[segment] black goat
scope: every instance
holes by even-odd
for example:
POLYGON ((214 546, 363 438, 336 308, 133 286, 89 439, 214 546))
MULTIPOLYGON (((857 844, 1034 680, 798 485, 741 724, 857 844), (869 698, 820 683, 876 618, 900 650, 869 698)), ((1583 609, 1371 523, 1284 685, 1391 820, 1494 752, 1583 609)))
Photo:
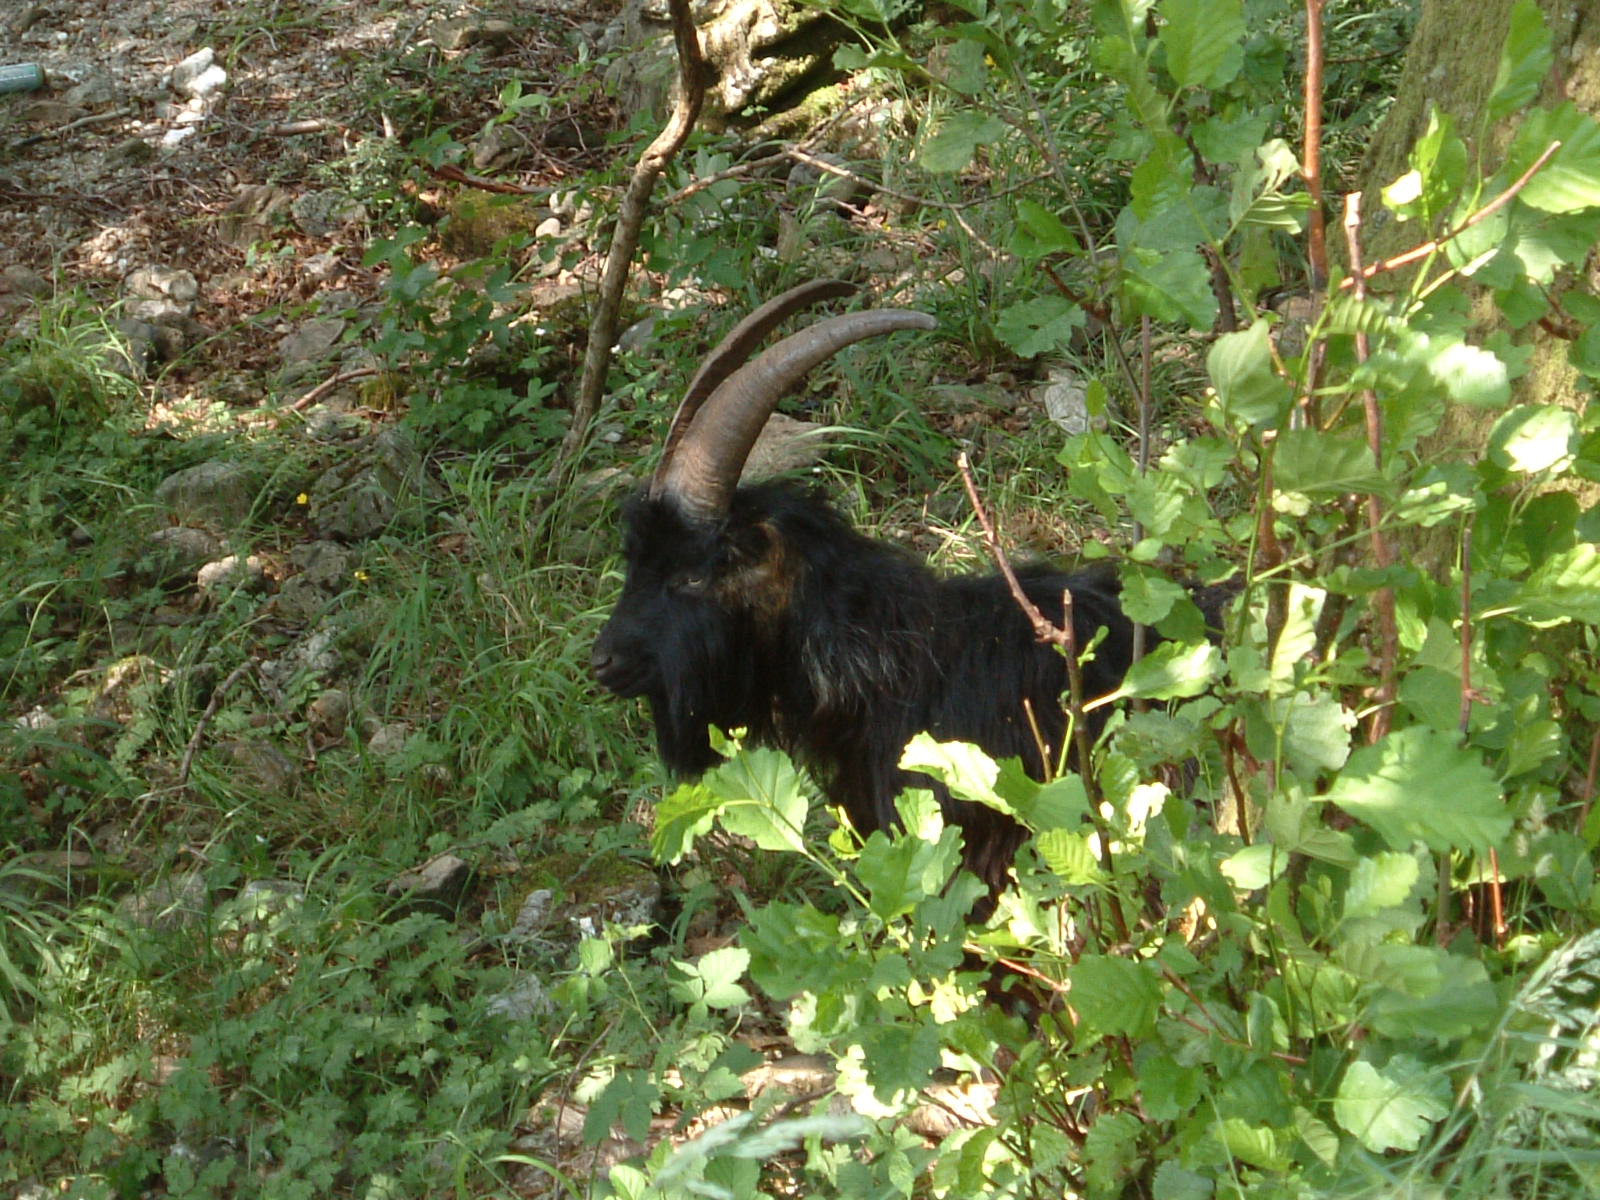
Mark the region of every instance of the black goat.
MULTIPOLYGON (((1040 643, 999 575, 941 578, 903 551, 860 535, 815 491, 781 483, 738 487, 738 477, 755 438, 779 399, 811 368, 856 340, 896 330, 933 328, 932 318, 906 310, 876 310, 829 318, 789 337, 742 367, 755 344, 787 315, 827 297, 849 293, 849 286, 824 281, 787 292, 744 320, 704 362, 673 422, 655 479, 625 510, 626 581, 621 598, 591 651, 598 681, 616 694, 650 701, 661 757, 672 772, 693 776, 717 762, 707 727, 747 727, 752 741, 781 747, 805 766, 863 834, 892 824, 898 791, 928 781, 897 766, 905 745, 918 732, 975 743, 995 757, 1018 756, 1036 778, 1044 771, 1038 741, 1059 749, 1067 725, 1060 700, 1069 683, 1063 655, 1040 643)), ((1087 698, 1114 691, 1132 659, 1132 626, 1120 609, 1114 575, 1034 571, 1023 574, 1023 588, 1048 618, 1061 622, 1063 590, 1070 590, 1078 644, 1086 647, 1101 627, 1108 631, 1083 671, 1087 698)), ((943 810, 964 832, 966 864, 992 887, 1000 887, 1023 832, 1003 814, 941 794, 943 810)))

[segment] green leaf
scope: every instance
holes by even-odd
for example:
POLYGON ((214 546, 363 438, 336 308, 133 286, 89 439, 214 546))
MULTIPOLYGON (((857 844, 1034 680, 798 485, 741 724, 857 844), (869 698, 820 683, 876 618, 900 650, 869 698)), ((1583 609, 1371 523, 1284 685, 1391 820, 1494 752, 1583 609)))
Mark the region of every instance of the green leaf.
POLYGON ((1542 14, 1534 0, 1517 0, 1511 11, 1506 40, 1502 49, 1493 87, 1486 105, 1486 122, 1491 124, 1530 105, 1550 72, 1553 62, 1553 54, 1542 14))
POLYGON ((1030 261, 1056 254, 1076 254, 1081 250, 1078 240, 1055 213, 1036 201, 1024 199, 1017 202, 1017 225, 1012 242, 1013 251, 1020 258, 1030 261))
POLYGON ((1091 835, 1074 833, 1062 828, 1053 828, 1041 832, 1035 839, 1035 847, 1040 857, 1054 874, 1067 884, 1073 886, 1100 884, 1105 877, 1097 855, 1091 847, 1091 835))
POLYGON ((1239 0, 1180 0, 1176 4, 1170 1, 1160 6, 1165 22, 1157 36, 1166 50, 1168 70, 1181 87, 1218 86, 1226 83, 1237 75, 1243 63, 1244 20, 1239 0))
POLYGON ((1288 408, 1292 394, 1287 384, 1275 371, 1269 347, 1269 328, 1265 321, 1256 321, 1248 330, 1218 336, 1208 355, 1208 368, 1222 411, 1231 421, 1245 425, 1276 425, 1288 408))
POLYGON ((1220 863, 1220 870, 1229 883, 1241 891, 1256 891, 1266 887, 1288 866, 1288 857, 1280 848, 1269 842, 1259 842, 1240 849, 1220 863))
POLYGON ((1478 407, 1502 407, 1510 398, 1510 383, 1505 363, 1490 351, 1461 342, 1447 342, 1427 347, 1426 366, 1429 374, 1455 402, 1478 407))
POLYGON ((1458 746, 1454 737, 1419 725, 1390 733, 1377 744, 1355 752, 1325 798, 1376 830, 1394 850, 1408 850, 1419 839, 1434 851, 1469 850, 1496 845, 1509 835, 1512 820, 1501 799, 1499 785, 1475 751, 1458 746))
POLYGON ((939 741, 925 732, 913 737, 903 752, 899 764, 902 769, 923 772, 942 783, 958 798, 979 803, 1011 816, 1012 808, 996 788, 1001 769, 983 750, 969 743, 939 741))
POLYGON ((1274 483, 1283 490, 1311 495, 1340 495, 1348 493, 1385 493, 1388 484, 1379 470, 1369 447, 1363 439, 1307 428, 1280 431, 1274 455, 1274 483))
POLYGON ((1396 852, 1382 852, 1375 856, 1361 860, 1352 871, 1344 899, 1344 916, 1346 920, 1358 919, 1373 915, 1385 909, 1399 906, 1408 900, 1420 876, 1420 866, 1415 855, 1396 852))
POLYGON ((996 143, 1005 132, 1006 126, 1000 119, 986 113, 963 111, 950 114, 935 133, 924 142, 915 159, 924 170, 937 173, 954 173, 965 169, 971 162, 979 147, 996 143))
POLYGON ((1143 624, 1156 624, 1170 613, 1175 603, 1187 598, 1187 590, 1181 585, 1157 571, 1134 568, 1130 566, 1123 569, 1120 599, 1123 610, 1130 620, 1143 624))
POLYGON ((722 801, 721 822, 729 832, 752 839, 762 849, 772 851, 804 851, 803 831, 809 804, 804 780, 783 752, 767 748, 744 748, 732 759, 716 767, 703 778, 703 786, 722 801))
POLYGON ((1434 1123, 1449 1113, 1449 1082, 1442 1076, 1431 1074, 1412 1058, 1396 1055, 1382 1070, 1362 1060, 1352 1063, 1342 1079, 1332 1107, 1336 1121, 1369 1151, 1380 1153, 1393 1149, 1415 1151, 1434 1123))
POLYGON ((1516 133, 1497 181, 1510 182, 1533 164, 1552 142, 1560 141, 1560 147, 1516 196, 1519 203, 1553 214, 1571 213, 1600 206, 1600 125, 1568 101, 1551 110, 1534 110, 1516 133))
POLYGON ((747 1003, 751 997, 738 981, 749 967, 750 955, 748 950, 736 947, 724 947, 707 953, 694 962, 674 960, 673 965, 684 978, 671 984, 672 993, 679 999, 689 1004, 700 1003, 712 1008, 725 1008, 747 1003))
POLYGON ((1527 623, 1536 626, 1551 626, 1574 620, 1593 625, 1600 625, 1600 552, 1592 542, 1584 542, 1549 558, 1531 573, 1520 589, 1511 610, 1527 623))
POLYGON ((893 837, 880 830, 872 833, 863 845, 856 866, 857 875, 867 890, 869 910, 887 922, 912 911, 921 901, 939 895, 960 864, 958 829, 951 827, 943 830, 935 843, 910 834, 896 833, 893 837))
POLYGON ((1488 456, 1491 461, 1504 469, 1526 474, 1563 469, 1572 462, 1577 430, 1576 417, 1572 411, 1557 405, 1520 405, 1509 410, 1498 419, 1489 436, 1488 456))
POLYGON ((1082 310, 1062 296, 1049 295, 1015 303, 1002 309, 995 322, 996 333, 1005 344, 1024 357, 1033 357, 1042 353, 1064 350, 1069 344, 1073 331, 1083 325, 1086 319, 1082 310))
POLYGON ((1204 692, 1220 671, 1221 656, 1217 647, 1209 643, 1186 643, 1168 642, 1158 646, 1130 668, 1117 696, 1135 695, 1158 700, 1191 697, 1204 692))
POLYGON ((1161 982, 1149 965, 1123 958, 1084 954, 1071 970, 1069 1000, 1084 1022, 1103 1034, 1142 1036, 1153 1030, 1162 998, 1161 982))
POLYGON ((698 837, 709 831, 724 802, 700 781, 680 785, 657 806, 655 826, 651 840, 653 854, 658 861, 672 864, 680 861, 689 851, 698 837))

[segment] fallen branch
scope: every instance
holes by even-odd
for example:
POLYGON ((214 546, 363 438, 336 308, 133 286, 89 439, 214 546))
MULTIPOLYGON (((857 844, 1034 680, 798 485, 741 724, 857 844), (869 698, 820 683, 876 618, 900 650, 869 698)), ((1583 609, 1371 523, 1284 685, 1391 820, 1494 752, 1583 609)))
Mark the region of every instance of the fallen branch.
POLYGON ((362 367, 336 374, 315 387, 287 407, 286 411, 300 411, 314 403, 340 385, 355 380, 377 376, 382 373, 382 368, 372 367, 362 367))
POLYGON ((421 162, 422 169, 435 178, 494 193, 528 196, 548 196, 551 192, 550 187, 530 187, 470 174, 453 165, 436 166, 421 162))
POLYGON ((180 791, 187 785, 193 762, 208 725, 218 710, 227 691, 243 676, 254 669, 255 663, 247 661, 234 669, 213 691, 210 700, 197 721, 194 731, 186 747, 180 763, 177 779, 171 790, 180 791))

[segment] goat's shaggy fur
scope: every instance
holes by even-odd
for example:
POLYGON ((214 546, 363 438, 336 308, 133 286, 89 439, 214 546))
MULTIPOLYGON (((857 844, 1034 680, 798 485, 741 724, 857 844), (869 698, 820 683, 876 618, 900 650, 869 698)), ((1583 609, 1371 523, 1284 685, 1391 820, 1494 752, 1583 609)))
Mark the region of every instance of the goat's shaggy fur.
MULTIPOLYGON (((599 680, 617 694, 649 700, 662 759, 675 774, 695 775, 717 762, 707 727, 746 727, 755 743, 780 746, 806 767, 862 833, 882 828, 894 821, 893 799, 906 785, 929 782, 898 767, 903 748, 917 732, 975 743, 995 757, 1019 757, 1036 778, 1044 768, 1025 702, 1053 755, 1065 737, 1066 662, 1057 650, 1040 644, 999 575, 942 578, 903 551, 859 534, 816 492, 781 483, 739 488, 724 518, 713 523, 685 516, 672 496, 634 498, 625 513, 627 578, 621 599, 594 648, 592 663, 599 680)), ((1132 658, 1132 626, 1119 608, 1114 575, 1033 570, 1022 574, 1024 590, 1047 617, 1060 624, 1063 589, 1071 589, 1078 644, 1086 648, 1101 627, 1107 632, 1083 670, 1086 697, 1102 695, 1117 687, 1132 658)), ((967 866, 993 887, 1001 886, 1023 832, 1003 814, 939 793, 944 812, 964 830, 967 866)))

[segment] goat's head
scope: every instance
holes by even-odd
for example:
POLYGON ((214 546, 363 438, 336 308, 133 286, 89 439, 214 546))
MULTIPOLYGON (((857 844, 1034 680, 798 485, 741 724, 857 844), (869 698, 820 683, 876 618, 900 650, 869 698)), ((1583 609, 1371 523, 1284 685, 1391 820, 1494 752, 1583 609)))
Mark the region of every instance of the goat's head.
POLYGON ((794 563, 769 512, 736 492, 745 460, 776 404, 809 370, 854 342, 898 330, 934 328, 932 317, 905 309, 872 310, 828 318, 786 338, 749 362, 752 349, 783 320, 803 308, 855 290, 848 284, 820 280, 788 291, 746 317, 702 362, 669 429, 661 463, 648 487, 630 501, 625 516, 626 579, 622 596, 591 651, 591 667, 601 684, 619 695, 650 700, 663 761, 677 773, 695 773, 715 761, 706 736, 708 725, 761 727, 770 716, 771 632, 783 618, 799 564, 794 563))

